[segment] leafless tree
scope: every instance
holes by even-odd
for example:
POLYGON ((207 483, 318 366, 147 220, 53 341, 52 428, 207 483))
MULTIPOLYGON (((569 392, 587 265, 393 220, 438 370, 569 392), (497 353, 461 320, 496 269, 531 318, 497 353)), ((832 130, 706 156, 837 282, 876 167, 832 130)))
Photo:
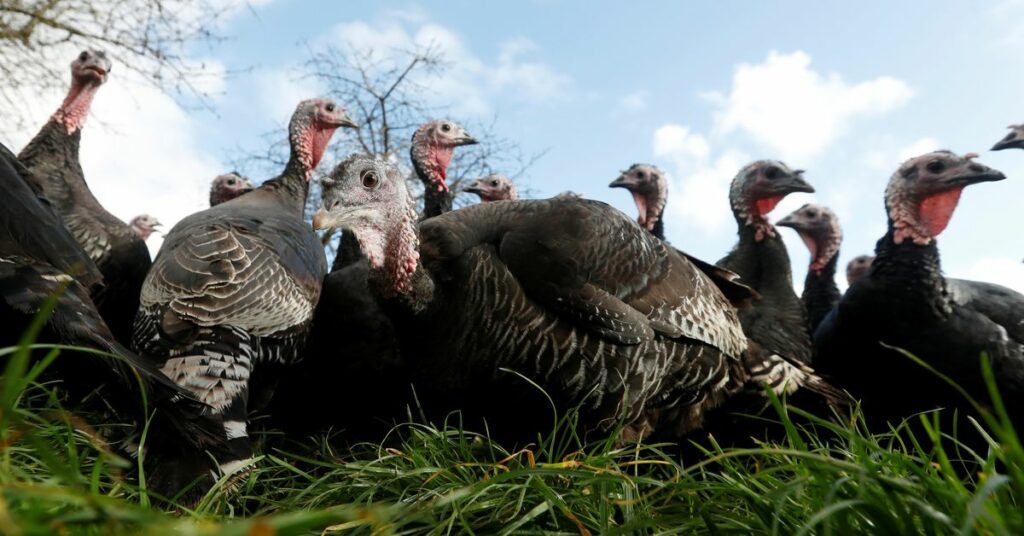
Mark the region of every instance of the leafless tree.
POLYGON ((5 128, 18 128, 26 118, 21 115, 25 97, 48 87, 67 84, 67 66, 73 54, 84 48, 101 48, 115 58, 119 66, 135 71, 160 89, 176 94, 205 97, 201 77, 211 75, 206 66, 189 58, 186 48, 198 42, 212 43, 221 39, 217 31, 218 24, 225 14, 247 5, 246 0, 0 0, 0 101, 4 106, 5 128))
MULTIPOLYGON (((359 125, 359 129, 345 129, 334 139, 322 170, 329 169, 329 163, 339 161, 353 153, 364 153, 388 159, 400 168, 409 182, 410 190, 420 199, 423 185, 416 178, 409 157, 412 134, 418 126, 431 119, 446 116, 446 107, 431 105, 438 100, 430 87, 422 81, 429 76, 441 74, 446 67, 444 56, 437 47, 429 46, 413 50, 382 51, 377 49, 348 47, 344 50, 328 47, 311 51, 310 58, 302 65, 300 77, 314 78, 328 89, 328 95, 344 107, 359 125)), ((518 144, 496 134, 496 118, 486 123, 465 122, 455 118, 481 143, 457 149, 448 170, 447 182, 452 191, 458 194, 469 179, 500 172, 514 179, 520 177, 542 154, 525 155, 518 144)), ((267 176, 283 167, 288 157, 288 148, 283 127, 264 135, 268 150, 257 154, 247 154, 234 162, 235 166, 250 172, 250 176, 267 176)), ((319 190, 314 186, 307 202, 308 217, 319 204, 319 190)), ((464 195, 457 195, 455 204, 459 207, 470 200, 464 195)), ((323 238, 325 245, 331 242, 334 233, 327 233, 323 238)))

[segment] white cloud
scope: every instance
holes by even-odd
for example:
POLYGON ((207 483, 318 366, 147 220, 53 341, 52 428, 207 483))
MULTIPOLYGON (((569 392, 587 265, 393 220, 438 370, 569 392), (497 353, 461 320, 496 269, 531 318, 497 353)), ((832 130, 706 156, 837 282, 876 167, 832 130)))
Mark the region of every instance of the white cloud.
MULTIPOLYGON (((1024 264, 1021 259, 1017 259, 1002 257, 991 257, 977 260, 962 277, 965 279, 988 282, 999 284, 1015 290, 1024 293, 1024 264)), ((954 274, 947 274, 953 277, 961 277, 954 274)))
POLYGON ((931 137, 924 137, 904 145, 896 147, 890 139, 880 140, 874 148, 866 153, 862 159, 863 163, 874 170, 887 173, 894 172, 901 163, 909 159, 942 148, 938 139, 931 137))
MULTIPOLYGON (((108 82, 98 90, 82 134, 80 158, 85 176, 94 195, 107 210, 126 222, 138 214, 148 213, 160 219, 167 229, 183 217, 206 206, 209 181, 220 172, 218 161, 202 143, 203 134, 189 113, 172 98, 153 86, 134 71, 115 68, 108 82)), ((31 117, 24 128, 10 134, 12 150, 18 151, 31 139, 61 102, 67 87, 60 87, 34 96, 27 104, 31 117)), ((222 88, 224 69, 213 68, 204 83, 208 89, 222 88)), ((147 243, 155 255, 163 238, 154 234, 147 243)))
POLYGON ((992 6, 988 15, 999 24, 1005 27, 1006 32, 1002 39, 1002 43, 1007 46, 1018 47, 1024 42, 1024 7, 1024 0, 1004 0, 992 6))
POLYGON ((672 172, 668 174, 670 190, 666 222, 681 221, 710 232, 722 229, 731 219, 728 198, 729 185, 736 172, 749 161, 749 156, 738 150, 728 149, 713 161, 709 160, 711 149, 704 135, 692 132, 688 127, 676 124, 669 124, 656 129, 653 138, 653 152, 656 157, 671 162, 672 172))
POLYGON ((528 59, 540 51, 540 46, 525 37, 515 37, 500 43, 497 57, 492 60, 483 59, 468 49, 459 35, 442 25, 430 22, 419 16, 415 17, 399 16, 393 12, 385 12, 384 16, 373 22, 355 21, 338 24, 326 37, 317 41, 317 45, 334 45, 346 50, 373 51, 372 61, 385 61, 397 51, 432 49, 444 55, 445 67, 444 72, 431 74, 421 73, 415 77, 415 81, 430 90, 439 105, 454 104, 452 110, 458 115, 481 117, 493 114, 490 99, 499 94, 523 101, 534 103, 556 102, 563 100, 568 96, 571 79, 544 62, 528 59))
POLYGON ((311 78, 300 78, 290 74, 291 69, 263 69, 254 74, 255 82, 259 89, 259 98, 262 109, 267 111, 266 116, 272 118, 282 129, 286 125, 296 106, 300 101, 325 94, 325 89, 315 80, 311 78))
POLYGON ((823 75, 810 68, 811 57, 801 50, 786 55, 772 50, 764 62, 757 64, 739 64, 734 73, 732 87, 726 95, 720 92, 705 93, 704 97, 719 109, 715 113, 715 131, 723 135, 741 130, 761 144, 777 152, 783 160, 806 163, 818 155, 831 143, 846 131, 850 122, 860 116, 880 115, 902 105, 913 96, 913 92, 904 81, 885 76, 850 85, 837 73, 823 75))
POLYGON ((673 159, 678 163, 683 164, 691 160, 695 160, 699 163, 706 159, 710 153, 710 147, 703 135, 690 132, 689 128, 681 125, 673 124, 668 124, 657 129, 654 134, 654 153, 657 157, 673 159))
POLYGON ((636 91, 619 98, 619 106, 627 111, 641 111, 647 108, 648 91, 636 91))

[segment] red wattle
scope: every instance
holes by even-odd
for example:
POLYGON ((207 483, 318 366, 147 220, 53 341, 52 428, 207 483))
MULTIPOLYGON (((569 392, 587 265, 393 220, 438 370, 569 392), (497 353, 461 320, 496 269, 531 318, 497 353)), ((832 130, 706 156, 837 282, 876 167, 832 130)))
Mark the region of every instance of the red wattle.
POLYGON ((947 226, 957 205, 962 192, 962 187, 960 187, 926 197, 919 205, 919 219, 932 237, 938 236, 947 226))
POLYGON ((760 198, 755 201, 755 205, 759 215, 765 215, 771 212, 784 197, 785 196, 777 196, 775 197, 760 198))

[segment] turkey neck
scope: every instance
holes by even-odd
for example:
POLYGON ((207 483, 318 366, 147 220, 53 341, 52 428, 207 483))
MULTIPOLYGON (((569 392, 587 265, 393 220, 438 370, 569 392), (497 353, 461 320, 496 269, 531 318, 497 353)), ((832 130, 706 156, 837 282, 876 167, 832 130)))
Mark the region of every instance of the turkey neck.
POLYGON ((663 220, 664 210, 663 205, 656 215, 657 219, 653 227, 650 232, 656 237, 661 240, 665 240, 663 220))
POLYGON ((837 251, 819 272, 809 268, 806 276, 802 298, 807 311, 811 334, 833 307, 839 302, 841 295, 835 282, 835 274, 839 255, 837 251))
POLYGON ((434 217, 452 210, 452 195, 446 188, 442 188, 438 185, 445 185, 447 162, 439 162, 439 156, 444 158, 445 154, 437 154, 446 151, 449 160, 453 150, 430 146, 422 146, 414 144, 410 151, 410 157, 412 161, 417 175, 424 185, 424 218, 434 217))
POLYGON ((76 129, 69 134, 64 124, 52 117, 19 155, 19 159, 30 171, 31 179, 55 205, 62 214, 94 210, 104 210, 92 193, 88 186, 80 165, 79 156, 81 129, 76 129))
POLYGON ((417 225, 417 215, 410 197, 401 211, 386 215, 372 223, 370 228, 355 233, 360 249, 366 257, 369 266, 368 283, 378 296, 389 301, 397 301, 403 309, 414 314, 424 311, 433 301, 435 285, 433 279, 420 261, 419 236, 417 225))
POLYGON ((762 294, 775 290, 788 290, 792 294, 792 273, 790 261, 785 245, 777 233, 764 236, 761 241, 756 240, 757 230, 753 225, 741 225, 739 232, 739 241, 735 248, 718 264, 739 274, 743 283, 756 289, 762 294))
POLYGON ((876 257, 865 277, 885 285, 895 307, 903 309, 909 306, 909 312, 921 312, 935 318, 945 318, 951 311, 951 306, 944 277, 941 272, 941 266, 936 240, 932 239, 927 245, 919 245, 910 240, 905 240, 900 244, 896 244, 894 238, 895 230, 893 222, 890 218, 888 232, 876 244, 876 257))
POLYGON ((308 162, 303 162, 302 158, 293 150, 292 155, 282 174, 264 183, 258 188, 278 193, 279 197, 289 210, 301 218, 304 213, 306 200, 309 190, 309 184, 308 177, 313 173, 308 162))

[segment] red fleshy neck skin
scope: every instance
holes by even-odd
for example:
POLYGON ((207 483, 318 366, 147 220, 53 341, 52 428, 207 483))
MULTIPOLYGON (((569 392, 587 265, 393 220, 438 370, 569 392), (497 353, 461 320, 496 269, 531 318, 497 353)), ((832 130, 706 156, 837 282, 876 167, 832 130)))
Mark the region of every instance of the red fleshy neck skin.
POLYGON ((426 164, 426 170, 433 184, 436 185, 438 191, 448 191, 448 187, 446 183, 446 178, 447 168, 453 156, 454 148, 441 146, 432 144, 430 147, 426 164))
POLYGON ((765 216, 768 214, 780 203, 784 196, 776 196, 774 197, 763 198, 755 200, 755 208, 760 216, 765 216))
POLYGON ((947 227, 958 204, 962 191, 962 187, 930 196, 920 202, 918 212, 921 223, 932 237, 936 237, 947 227))
POLYGON ((755 231, 755 241, 760 242, 766 237, 776 237, 776 232, 774 226, 768 221, 767 214, 773 210, 785 196, 775 196, 755 199, 747 214, 746 223, 754 227, 755 231))
POLYGON ((962 187, 930 195, 918 202, 897 188, 886 195, 893 228, 893 242, 897 245, 909 240, 918 245, 927 245, 946 228, 958 203, 962 191, 962 187))
POLYGON ((302 167, 304 178, 307 182, 311 179, 313 172, 320 162, 333 135, 337 128, 323 128, 314 124, 306 127, 301 133, 295 143, 294 150, 302 167))
POLYGON ((824 262, 820 266, 816 266, 819 264, 818 255, 818 244, 815 238, 808 234, 800 231, 798 234, 806 246, 810 254, 812 261, 810 268, 813 270, 819 271, 824 266, 824 262))
POLYGON ((61 124, 69 135, 79 130, 88 114, 96 90, 100 87, 100 83, 91 80, 83 82, 76 79, 72 83, 70 90, 61 105, 51 117, 51 121, 61 124))
POLYGON ((647 208, 648 202, 646 196, 641 193, 631 191, 634 201, 638 211, 638 216, 637 220, 640 226, 648 230, 649 231, 653 229, 655 222, 649 222, 647 215, 648 213, 647 208))

